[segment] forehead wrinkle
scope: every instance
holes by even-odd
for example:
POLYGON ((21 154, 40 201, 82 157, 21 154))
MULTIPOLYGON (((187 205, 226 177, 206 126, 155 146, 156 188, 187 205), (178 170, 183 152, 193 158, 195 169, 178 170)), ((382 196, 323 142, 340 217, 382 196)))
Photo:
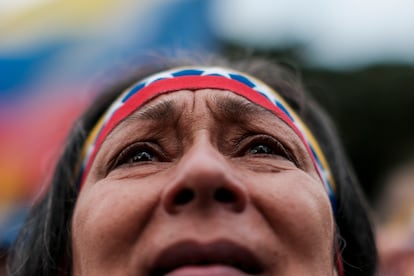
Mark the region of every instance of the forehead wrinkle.
POLYGON ((236 123, 240 122, 244 122, 250 120, 256 116, 266 116, 270 115, 275 116, 272 112, 242 97, 231 94, 219 95, 221 94, 215 94, 211 96, 213 106, 216 111, 217 116, 236 123))

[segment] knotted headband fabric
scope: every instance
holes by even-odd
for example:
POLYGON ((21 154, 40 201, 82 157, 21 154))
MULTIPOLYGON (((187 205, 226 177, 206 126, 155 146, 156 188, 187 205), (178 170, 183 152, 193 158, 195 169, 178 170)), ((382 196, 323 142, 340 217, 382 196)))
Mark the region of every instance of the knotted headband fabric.
POLYGON ((336 208, 335 195, 335 184, 327 161, 318 143, 310 131, 294 111, 276 91, 256 78, 233 70, 216 67, 187 68, 182 67, 154 74, 137 83, 121 94, 104 114, 90 133, 84 145, 79 163, 77 188, 80 189, 90 169, 95 157, 107 135, 124 119, 150 100, 160 94, 182 90, 214 89, 231 91, 271 111, 294 130, 305 146, 324 185, 330 199, 332 208, 335 212, 336 208))

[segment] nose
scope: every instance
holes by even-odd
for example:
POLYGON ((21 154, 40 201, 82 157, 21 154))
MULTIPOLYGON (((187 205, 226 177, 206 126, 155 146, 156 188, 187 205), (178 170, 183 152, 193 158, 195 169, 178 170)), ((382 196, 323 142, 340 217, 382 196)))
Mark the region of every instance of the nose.
POLYGON ((235 175, 234 168, 231 167, 227 159, 207 141, 203 141, 194 145, 183 155, 176 168, 176 174, 172 181, 166 187, 162 196, 162 203, 165 210, 171 214, 175 214, 189 210, 203 210, 216 207, 223 208, 236 213, 242 212, 246 207, 248 200, 248 194, 245 187, 235 175))

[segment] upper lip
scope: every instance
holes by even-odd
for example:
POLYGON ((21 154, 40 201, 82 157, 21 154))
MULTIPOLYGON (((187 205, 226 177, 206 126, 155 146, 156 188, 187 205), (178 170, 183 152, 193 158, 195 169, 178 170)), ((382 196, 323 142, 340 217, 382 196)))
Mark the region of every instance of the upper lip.
POLYGON ((220 264, 234 267, 248 274, 259 274, 263 272, 263 265, 255 255, 248 249, 231 241, 223 240, 220 240, 209 243, 200 243, 193 241, 185 241, 174 244, 161 252, 156 259, 150 272, 150 276, 156 276, 163 275, 177 268, 188 265, 203 265, 220 264))

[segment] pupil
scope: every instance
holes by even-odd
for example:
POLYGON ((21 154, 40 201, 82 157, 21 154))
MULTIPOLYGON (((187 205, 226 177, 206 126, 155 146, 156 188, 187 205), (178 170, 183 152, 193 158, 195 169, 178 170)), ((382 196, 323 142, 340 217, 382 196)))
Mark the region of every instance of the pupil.
POLYGON ((147 152, 144 151, 139 153, 134 156, 132 161, 134 162, 145 161, 151 161, 152 159, 152 155, 147 152))

